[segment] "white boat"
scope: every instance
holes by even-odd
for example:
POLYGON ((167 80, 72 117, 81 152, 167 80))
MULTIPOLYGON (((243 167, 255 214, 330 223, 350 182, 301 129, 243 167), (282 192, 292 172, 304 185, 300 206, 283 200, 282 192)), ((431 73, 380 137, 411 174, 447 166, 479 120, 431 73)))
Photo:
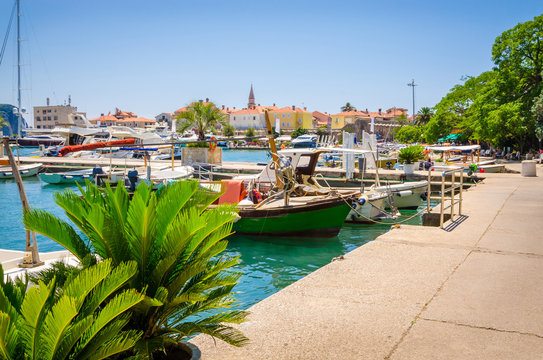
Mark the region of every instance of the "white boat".
POLYGON ((309 134, 305 134, 291 140, 291 144, 293 148, 308 148, 315 147, 318 136, 316 135, 309 134))
MULTIPOLYGON (((424 181, 408 182, 398 184, 379 186, 373 186, 370 188, 381 192, 390 193, 391 195, 392 205, 398 209, 415 209, 419 207, 422 201, 426 199, 426 195, 428 186, 428 183, 425 179, 424 181)), ((386 208, 391 208, 388 199, 386 202, 386 208)))
POLYGON ((351 205, 352 209, 347 216, 346 222, 351 223, 372 223, 372 220, 388 217, 388 214, 383 211, 385 207, 388 196, 386 193, 375 191, 369 191, 364 193, 351 205))
MULTIPOLYGON (((19 165, 18 167, 21 177, 28 177, 37 175, 40 169, 43 164, 39 163, 35 164, 19 165)), ((14 178, 11 166, 0 166, 0 179, 12 179, 14 178)))

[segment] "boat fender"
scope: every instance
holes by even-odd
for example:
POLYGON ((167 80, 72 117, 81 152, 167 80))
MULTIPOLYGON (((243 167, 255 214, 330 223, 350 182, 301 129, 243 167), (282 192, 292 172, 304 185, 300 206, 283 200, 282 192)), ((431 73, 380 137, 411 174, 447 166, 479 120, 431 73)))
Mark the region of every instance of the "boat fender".
POLYGON ((128 171, 127 176, 128 179, 130 184, 130 191, 135 191, 136 187, 136 184, 138 180, 138 171, 136 170, 130 170, 132 171, 128 171))
POLYGON ((410 190, 405 190, 401 191, 397 193, 399 197, 404 197, 412 195, 412 191, 410 190))

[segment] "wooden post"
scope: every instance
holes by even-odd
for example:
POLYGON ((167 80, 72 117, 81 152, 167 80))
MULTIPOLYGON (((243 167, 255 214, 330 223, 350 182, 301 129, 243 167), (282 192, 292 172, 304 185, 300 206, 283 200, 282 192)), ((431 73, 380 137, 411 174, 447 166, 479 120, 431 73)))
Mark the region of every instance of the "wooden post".
MULTIPOLYGON (((26 230, 26 234, 25 255, 23 259, 23 263, 19 264, 19 267, 29 268, 43 265, 44 263, 40 261, 36 238, 35 234, 30 232, 29 230, 26 230), (32 245, 31 237, 32 237, 33 243, 32 245)), ((30 208, 20 173, 9 144, 9 138, 4 136, 3 142, 12 170, 13 175, 19 190, 23 211, 29 211, 30 208)))
POLYGON ((269 141, 271 153, 272 153, 272 158, 275 165, 276 183, 279 187, 281 187, 281 183, 278 176, 279 164, 279 160, 277 154, 277 150, 274 137, 273 130, 269 117, 268 111, 266 109, 265 114, 265 118, 267 126, 267 133, 269 141))

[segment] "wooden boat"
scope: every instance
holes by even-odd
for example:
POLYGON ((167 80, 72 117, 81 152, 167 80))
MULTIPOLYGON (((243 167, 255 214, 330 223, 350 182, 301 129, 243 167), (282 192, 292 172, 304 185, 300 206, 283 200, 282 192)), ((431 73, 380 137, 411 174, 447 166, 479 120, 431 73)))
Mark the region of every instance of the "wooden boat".
MULTIPOLYGON (((40 163, 35 164, 19 165, 19 172, 22 177, 28 177, 37 175, 42 166, 43 165, 40 163)), ((11 166, 0 166, 0 179, 13 179, 13 174, 11 166)))
MULTIPOLYGON (((41 173, 39 176, 41 180, 47 183, 52 184, 72 184, 78 182, 82 185, 85 181, 85 179, 91 180, 93 177, 93 169, 84 169, 86 170, 81 170, 65 172, 53 173, 41 173)), ((107 168, 102 168, 102 171, 107 172, 109 171, 109 167, 105 167, 107 168)))
POLYGON ((224 192, 218 200, 216 204, 238 204, 239 218, 233 225, 233 231, 239 234, 258 236, 284 236, 317 237, 324 238, 336 236, 339 232, 351 208, 350 204, 358 194, 357 192, 338 194, 295 196, 291 196, 285 201, 284 193, 277 193, 259 203, 255 203, 250 199, 251 191, 247 196, 243 180, 223 180, 219 183, 201 182, 202 186, 211 190, 224 192))
POLYGON ((312 237, 319 237, 323 238, 337 236, 351 208, 349 205, 356 193, 337 196, 309 196, 298 198, 294 197, 289 199, 289 205, 285 205, 285 201, 281 198, 275 199, 261 206, 256 205, 239 205, 239 213, 240 219, 234 223, 233 229, 237 234, 256 235, 289 236, 312 237))

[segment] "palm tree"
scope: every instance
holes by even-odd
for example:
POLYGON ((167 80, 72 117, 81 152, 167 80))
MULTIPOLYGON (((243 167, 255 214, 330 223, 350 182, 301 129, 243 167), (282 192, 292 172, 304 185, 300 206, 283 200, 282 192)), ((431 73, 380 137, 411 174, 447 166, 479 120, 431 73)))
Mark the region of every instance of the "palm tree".
POLYGON ((179 114, 177 118, 177 131, 181 133, 190 128, 194 128, 198 133, 198 140, 202 141, 205 140, 205 133, 216 125, 221 124, 226 125, 226 114, 222 113, 213 103, 193 102, 187 109, 187 110, 179 114))
POLYGON ((348 102, 343 106, 341 107, 341 111, 344 112, 351 111, 355 111, 356 109, 355 107, 350 104, 350 102, 348 102))
POLYGON ((217 311, 236 304, 231 293, 241 274, 228 269, 238 263, 239 259, 220 255, 227 245, 225 238, 231 234, 232 222, 237 216, 235 207, 223 205, 207 209, 221 194, 200 187, 198 181, 188 180, 168 185, 156 192, 151 191, 151 187, 142 182, 131 197, 122 185, 113 190, 108 183, 103 191, 87 181, 85 190, 80 186, 82 197, 70 190, 55 194, 55 202, 65 211, 67 216, 88 239, 82 238, 68 223, 44 211, 34 209, 24 214, 24 223, 28 229, 51 238, 69 250, 79 259, 85 259, 90 255, 111 260, 114 265, 131 260, 137 262, 138 274, 130 281, 129 286, 146 293, 146 300, 133 311, 129 328, 143 331, 143 337, 135 348, 142 355, 148 359, 156 351, 167 349, 171 342, 177 342, 197 333, 205 333, 236 346, 242 345, 248 340, 240 331, 224 323, 242 323, 248 313, 238 310, 217 311), (206 315, 198 316, 205 310, 206 315))
POLYGON ((132 330, 122 331, 129 321, 128 310, 144 300, 144 296, 132 289, 118 291, 137 272, 136 262, 123 263, 113 268, 111 260, 106 260, 98 264, 87 268, 66 282, 62 288, 57 287, 54 278, 47 284, 41 281, 34 286, 28 286, 28 278, 24 281, 20 279, 14 282, 10 280, 4 282, 3 270, 0 265, 0 353, 0 359, 105 359, 133 348, 142 335, 142 331, 132 330))
POLYGON ((418 113, 416 117, 416 124, 419 125, 424 125, 428 123, 434 115, 433 111, 431 108, 427 107, 422 107, 418 113))

